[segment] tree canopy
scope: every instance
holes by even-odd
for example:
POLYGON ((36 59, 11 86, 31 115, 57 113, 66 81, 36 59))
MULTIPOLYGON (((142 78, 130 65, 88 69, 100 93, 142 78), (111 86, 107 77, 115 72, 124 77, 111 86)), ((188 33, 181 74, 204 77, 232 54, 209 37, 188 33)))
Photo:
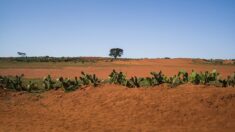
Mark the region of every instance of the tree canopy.
POLYGON ((117 57, 121 57, 122 56, 124 51, 122 50, 124 49, 116 48, 112 48, 111 50, 110 48, 110 52, 109 56, 114 57, 116 60, 117 57))
POLYGON ((25 57, 26 55, 26 53, 21 52, 17 52, 18 55, 22 57, 25 57))

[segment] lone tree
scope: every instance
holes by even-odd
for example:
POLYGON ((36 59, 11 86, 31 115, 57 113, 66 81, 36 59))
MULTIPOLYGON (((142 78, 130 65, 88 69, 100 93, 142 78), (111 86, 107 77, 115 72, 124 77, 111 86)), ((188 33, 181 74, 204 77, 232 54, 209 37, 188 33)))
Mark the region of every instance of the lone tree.
POLYGON ((26 53, 21 52, 17 52, 18 55, 22 57, 26 57, 26 53))
POLYGON ((121 57, 123 54, 123 49, 117 48, 112 48, 111 50, 110 48, 110 52, 109 56, 114 57, 116 60, 117 57, 121 57))

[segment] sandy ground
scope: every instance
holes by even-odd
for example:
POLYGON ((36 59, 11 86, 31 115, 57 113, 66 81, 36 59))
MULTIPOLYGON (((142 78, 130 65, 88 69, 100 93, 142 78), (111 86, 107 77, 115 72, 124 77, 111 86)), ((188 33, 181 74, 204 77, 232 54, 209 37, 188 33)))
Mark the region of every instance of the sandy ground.
POLYGON ((113 69, 117 70, 122 71, 127 74, 128 77, 135 76, 149 76, 150 72, 154 71, 158 71, 162 70, 164 74, 169 75, 167 76, 172 76, 178 73, 179 70, 184 69, 189 72, 191 72, 193 68, 197 72, 204 71, 211 71, 215 69, 219 72, 225 77, 226 77, 232 73, 235 72, 235 66, 233 65, 217 65, 201 64, 197 64, 193 63, 191 59, 150 59, 148 60, 138 60, 124 61, 104 62, 99 62, 92 65, 84 66, 78 66, 55 68, 51 69, 29 68, 14 68, 0 69, 0 75, 13 75, 20 74, 24 73, 26 78, 41 78, 50 74, 51 76, 56 78, 61 76, 66 77, 70 77, 72 78, 76 76, 80 76, 81 71, 84 71, 90 73, 94 73, 99 77, 103 79, 106 79, 113 69))
POLYGON ((161 86, 153 88, 129 89, 115 85, 106 85, 95 88, 87 88, 82 90, 78 90, 70 93, 65 93, 62 91, 51 91, 39 94, 26 93, 22 92, 11 92, 0 89, 0 131, 5 132, 19 132, 24 131, 45 132, 50 131, 54 132, 67 131, 125 131, 170 131, 174 132, 193 131, 207 132, 211 131, 218 132, 235 132, 235 88, 220 88, 200 86, 191 85, 187 84, 171 89, 161 86))
MULTIPOLYGON (((205 132, 203 131, 235 132, 235 88, 220 88, 191 85, 187 84, 171 89, 162 86, 151 88, 129 89, 124 87, 115 85, 103 85, 96 88, 89 87, 85 89, 76 91, 69 93, 65 93, 59 90, 54 92, 54 90, 39 94, 8 91, 0 89, 0 132, 18 132, 25 131, 46 132, 50 131, 54 132, 67 131, 88 131, 92 132, 97 131, 151 131, 171 131, 178 132, 189 131, 191 132, 196 131, 205 132)), ((101 78, 106 79, 113 68, 124 72, 129 76, 148 76, 149 72, 162 70, 167 76, 176 74, 180 69, 184 69, 190 72, 193 68, 197 71, 201 71, 217 69, 224 77, 235 71, 235 66, 229 65, 216 65, 194 64, 191 59, 172 59, 168 60, 162 59, 156 59, 154 60, 141 60, 106 62, 100 62, 96 64, 85 67, 83 66, 48 69, 23 68, 19 69, 14 68, 0 69, 0 75, 14 75, 24 73, 27 78, 41 78, 46 75, 50 74, 54 77, 64 76, 69 77, 79 76, 81 71, 97 74, 101 78)))

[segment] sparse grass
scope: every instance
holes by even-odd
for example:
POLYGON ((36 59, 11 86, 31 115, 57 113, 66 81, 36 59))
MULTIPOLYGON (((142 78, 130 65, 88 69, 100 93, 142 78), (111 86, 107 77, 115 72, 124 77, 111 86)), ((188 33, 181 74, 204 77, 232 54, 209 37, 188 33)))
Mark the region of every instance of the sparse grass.
POLYGON ((23 62, 9 61, 5 61, 1 60, 0 63, 0 69, 20 69, 18 68, 27 69, 58 69, 66 67, 85 67, 89 66, 104 67, 111 67, 115 66, 122 67, 127 67, 132 65, 130 64, 118 64, 107 62, 98 62, 100 63, 88 62, 83 63, 81 62, 23 62))
POLYGON ((221 66, 219 65, 224 66, 235 66, 235 62, 233 59, 233 63, 224 63, 224 60, 214 60, 200 59, 201 60, 196 59, 192 59, 192 63, 194 64, 203 65, 216 65, 221 66))
POLYGON ((93 65, 96 63, 88 62, 84 63, 80 62, 24 62, 8 61, 0 61, 0 69, 17 68, 15 69, 19 68, 23 68, 36 69, 56 69, 65 67, 74 66, 84 67, 93 65))

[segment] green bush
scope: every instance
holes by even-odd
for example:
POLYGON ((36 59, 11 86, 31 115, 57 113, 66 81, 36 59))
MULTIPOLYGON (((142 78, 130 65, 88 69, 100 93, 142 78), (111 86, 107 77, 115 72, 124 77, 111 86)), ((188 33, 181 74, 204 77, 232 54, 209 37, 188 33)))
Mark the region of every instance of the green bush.
POLYGON ((126 85, 127 80, 126 79, 126 75, 121 72, 116 72, 114 69, 111 74, 109 76, 109 82, 113 84, 126 85))
POLYGON ((130 88, 132 88, 137 87, 137 88, 141 87, 141 84, 144 80, 144 78, 139 78, 135 76, 136 77, 131 77, 131 79, 127 80, 126 86, 130 88))
POLYGON ((154 86, 159 85, 165 83, 166 79, 165 75, 161 73, 163 72, 162 71, 158 72, 160 73, 154 72, 149 73, 153 76, 152 78, 148 78, 149 81, 151 86, 154 86))
POLYGON ((196 85, 200 84, 200 81, 201 79, 199 74, 193 70, 189 77, 189 82, 193 83, 191 84, 196 84, 196 85))
POLYGON ((188 73, 184 70, 180 70, 178 73, 178 77, 181 82, 183 83, 187 83, 189 81, 189 77, 188 73))
POLYGON ((97 78, 95 74, 91 75, 92 74, 87 74, 83 72, 81 72, 80 80, 81 80, 83 85, 87 85, 91 84, 95 87, 97 87, 101 82, 101 80, 97 78))
POLYGON ((69 91, 73 91, 77 89, 81 86, 81 83, 77 78, 76 76, 74 81, 67 78, 63 79, 65 78, 61 77, 60 76, 59 80, 61 83, 63 90, 67 92, 69 91))
POLYGON ((30 92, 33 90, 38 90, 39 89, 36 83, 35 83, 31 81, 30 80, 27 86, 27 91, 30 92))
POLYGON ((219 77, 219 72, 218 74, 216 70, 213 70, 213 71, 209 73, 208 71, 207 71, 203 73, 201 71, 200 76, 200 83, 203 84, 207 84, 212 85, 219 86, 221 85, 225 87, 226 85, 227 87, 226 82, 226 80, 220 80, 219 77))
POLYGON ((46 90, 50 90, 55 88, 55 86, 54 86, 56 82, 52 80, 51 76, 49 74, 46 78, 45 76, 43 80, 44 87, 46 90))
POLYGON ((227 81, 228 85, 234 87, 235 85, 235 71, 232 75, 227 77, 227 81))
POLYGON ((168 80, 167 78, 167 82, 171 88, 175 87, 181 84, 182 84, 182 82, 179 76, 174 75, 174 76, 169 78, 168 80))
POLYGON ((13 89, 19 91, 25 91, 27 90, 25 86, 24 87, 23 82, 22 80, 24 75, 22 73, 20 76, 16 75, 15 77, 8 77, 4 76, 3 78, 1 75, 0 79, 0 83, 1 87, 3 87, 9 89, 13 89))

